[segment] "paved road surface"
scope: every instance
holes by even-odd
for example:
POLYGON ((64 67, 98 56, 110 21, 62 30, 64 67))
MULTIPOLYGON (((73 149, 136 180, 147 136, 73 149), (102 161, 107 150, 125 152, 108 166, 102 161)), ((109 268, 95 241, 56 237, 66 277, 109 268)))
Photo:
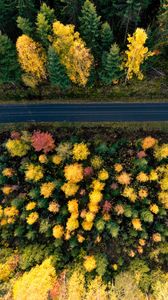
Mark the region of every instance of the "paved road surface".
POLYGON ((109 103, 99 104, 94 103, 92 104, 29 104, 31 105, 23 104, 17 105, 13 104, 9 105, 0 105, 0 123, 19 122, 51 122, 55 121, 84 122, 99 122, 108 121, 106 122, 115 121, 168 121, 168 103, 161 103, 149 104, 141 103, 113 104, 109 103))

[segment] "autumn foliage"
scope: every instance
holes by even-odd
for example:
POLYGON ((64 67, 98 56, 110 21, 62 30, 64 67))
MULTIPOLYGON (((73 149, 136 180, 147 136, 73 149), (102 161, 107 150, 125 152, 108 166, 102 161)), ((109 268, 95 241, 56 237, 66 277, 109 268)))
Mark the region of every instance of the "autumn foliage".
POLYGON ((143 79, 143 75, 141 70, 140 68, 143 62, 149 57, 155 54, 150 51, 148 51, 148 47, 146 47, 144 46, 147 39, 147 35, 144 29, 138 28, 137 28, 133 35, 133 36, 128 35, 128 50, 125 51, 126 57, 126 61, 124 65, 124 66, 127 70, 127 78, 128 80, 132 78, 134 73, 141 81, 143 79))
POLYGON ((89 75, 91 66, 93 61, 93 58, 89 50, 85 45, 81 38, 80 39, 79 33, 74 30, 75 29, 73 25, 63 25, 61 22, 57 21, 53 24, 54 39, 53 46, 59 56, 62 63, 66 67, 68 75, 72 82, 76 83, 76 84, 85 86, 88 80, 89 75))
POLYGON ((45 132, 35 131, 32 136, 31 141, 32 139, 32 145, 37 152, 42 151, 47 154, 49 152, 53 150, 55 146, 55 143, 53 138, 51 134, 47 132, 45 132))
POLYGON ((42 80, 46 79, 46 70, 45 66, 46 60, 46 55, 42 47, 39 43, 34 41, 33 39, 26 35, 23 35, 18 38, 16 45, 19 61, 23 70, 24 70, 23 81, 24 81, 26 85, 34 86, 41 82, 42 80))

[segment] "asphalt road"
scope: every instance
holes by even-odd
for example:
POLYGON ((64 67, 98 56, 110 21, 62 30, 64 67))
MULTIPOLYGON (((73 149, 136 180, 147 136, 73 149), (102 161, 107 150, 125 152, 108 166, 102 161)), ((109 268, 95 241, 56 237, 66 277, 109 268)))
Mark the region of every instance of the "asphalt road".
POLYGON ((4 105, 0 105, 0 123, 21 122, 51 122, 56 121, 83 122, 99 122, 122 121, 120 122, 129 121, 168 121, 168 103, 125 103, 116 104, 108 103, 99 104, 95 103, 90 104, 29 104, 31 105, 24 104, 14 105, 16 104, 4 105))

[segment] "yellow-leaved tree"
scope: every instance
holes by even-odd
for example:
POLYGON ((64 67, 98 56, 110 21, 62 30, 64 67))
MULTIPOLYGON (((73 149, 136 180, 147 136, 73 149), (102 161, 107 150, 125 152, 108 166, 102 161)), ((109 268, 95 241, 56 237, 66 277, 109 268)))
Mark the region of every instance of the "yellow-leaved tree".
POLYGON ((16 300, 47 300, 48 298, 49 291, 53 288, 56 278, 56 274, 55 269, 52 265, 51 260, 51 258, 47 258, 49 259, 44 260, 42 264, 41 265, 37 265, 30 270, 29 272, 25 272, 22 276, 17 278, 14 282, 13 287, 13 299, 16 300))
POLYGON ((147 39, 147 35, 144 29, 140 28, 137 28, 132 37, 129 34, 127 39, 129 43, 128 42, 127 48, 128 46, 128 50, 125 51, 126 59, 124 66, 127 70, 127 73, 126 80, 130 80, 133 76, 134 73, 138 78, 138 79, 142 80, 144 76, 140 68, 143 62, 149 57, 154 55, 154 53, 150 51, 148 51, 148 47, 144 46, 147 39))
POLYGON ((45 67, 46 61, 46 56, 45 52, 43 48, 39 43, 34 41, 33 39, 26 35, 22 35, 17 39, 16 46, 18 54, 18 58, 21 66, 25 73, 22 77, 24 83, 28 86, 34 87, 37 85, 46 78, 46 65, 45 67))
POLYGON ((53 31, 54 35, 53 42, 53 46, 55 50, 59 56, 61 62, 66 68, 68 76, 73 83, 83 86, 85 86, 88 80, 90 73, 91 66, 93 62, 93 58, 88 48, 86 48, 84 41, 80 37, 78 32, 75 32, 73 25, 65 25, 58 21, 53 23, 53 31))

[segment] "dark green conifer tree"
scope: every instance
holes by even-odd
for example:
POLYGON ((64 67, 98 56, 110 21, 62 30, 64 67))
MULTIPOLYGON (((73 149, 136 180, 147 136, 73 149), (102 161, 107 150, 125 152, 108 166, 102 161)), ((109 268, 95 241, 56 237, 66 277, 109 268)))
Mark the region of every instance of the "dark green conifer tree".
POLYGON ((48 48, 49 44, 49 40, 48 38, 52 33, 52 25, 55 19, 55 16, 54 9, 52 9, 44 3, 41 6, 39 13, 37 15, 37 20, 36 24, 37 28, 37 32, 38 36, 44 47, 48 48))
POLYGON ((95 5, 89 0, 86 0, 82 8, 81 13, 81 17, 79 18, 80 22, 80 26, 79 29, 81 36, 86 43, 87 47, 91 49, 92 52, 96 59, 99 54, 100 50, 99 41, 100 43, 100 27, 101 25, 100 18, 97 14, 95 5))
POLYGON ((12 38, 14 39, 15 37, 16 32, 17 28, 15 24, 16 16, 17 15, 16 2, 11 0, 0 0, 0 31, 2 34, 6 34, 12 38))
POLYGON ((51 85, 56 87, 63 91, 69 88, 70 86, 70 81, 66 73, 66 71, 65 67, 61 64, 58 56, 56 52, 52 46, 50 46, 48 52, 48 65, 47 63, 49 78, 51 85))
POLYGON ((16 51, 15 47, 10 39, 5 35, 0 34, 0 82, 1 84, 6 83, 15 83, 19 81, 20 79, 20 68, 17 59, 16 51))
POLYGON ((113 31, 112 31, 110 26, 108 22, 106 22, 102 24, 101 29, 101 43, 102 51, 109 51, 113 41, 113 31))
POLYGON ((16 0, 17 14, 18 15, 24 18, 28 18, 30 20, 34 20, 36 13, 37 10, 36 5, 36 1, 34 0, 16 0))
POLYGON ((108 52, 104 52, 102 56, 102 62, 101 69, 99 73, 99 77, 101 84, 106 85, 111 85, 113 81, 114 81, 118 80, 121 76, 122 74, 121 67, 121 63, 120 50, 117 44, 115 42, 111 47, 110 51, 108 52))
MULTIPOLYGON (((143 1, 137 0, 115 0, 114 3, 114 7, 116 10, 116 14, 119 18, 119 23, 116 25, 120 26, 120 30, 122 27, 124 36, 124 42, 126 41, 127 35, 130 31, 130 30, 133 32, 137 26, 137 25, 140 20, 140 15, 143 5, 142 3, 143 1)), ((145 2, 148 1, 149 3, 149 0, 144 1, 145 2)))
POLYGON ((22 32, 22 33, 27 35, 30 36, 32 35, 34 30, 33 25, 29 19, 21 17, 20 15, 17 19, 17 26, 22 32))

